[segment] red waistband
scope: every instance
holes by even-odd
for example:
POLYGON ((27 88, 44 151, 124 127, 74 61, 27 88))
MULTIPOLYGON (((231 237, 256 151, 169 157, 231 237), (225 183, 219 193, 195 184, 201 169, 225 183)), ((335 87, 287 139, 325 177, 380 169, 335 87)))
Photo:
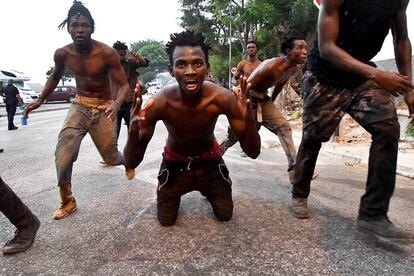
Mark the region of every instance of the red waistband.
POLYGON ((172 150, 167 145, 164 147, 163 158, 168 161, 196 161, 194 162, 201 161, 218 159, 222 157, 223 153, 218 144, 216 140, 211 149, 199 156, 191 156, 189 157, 178 154, 172 150))

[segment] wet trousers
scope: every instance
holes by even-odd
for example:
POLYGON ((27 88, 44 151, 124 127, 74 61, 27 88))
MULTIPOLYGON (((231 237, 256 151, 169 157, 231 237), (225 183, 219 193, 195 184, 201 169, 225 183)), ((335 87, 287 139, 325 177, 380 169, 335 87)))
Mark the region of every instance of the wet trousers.
POLYGON ((157 199, 158 219, 161 225, 165 226, 169 226, 175 223, 179 209, 181 196, 192 191, 199 191, 205 196, 212 206, 214 214, 219 220, 226 221, 231 219, 233 212, 233 207, 231 183, 229 176, 229 172, 223 160, 223 159, 192 162, 172 161, 167 161, 164 159, 160 167, 158 178, 157 199))
MULTIPOLYGON (((252 104, 252 111, 255 115, 256 123, 259 130, 262 125, 267 129, 278 136, 279 140, 287 158, 288 162, 288 171, 293 170, 295 166, 296 160, 296 149, 293 141, 292 134, 292 130, 290 125, 276 106, 268 96, 265 100, 256 100, 253 98, 251 98, 252 104), (261 114, 262 118, 260 123, 257 119, 257 110, 260 105, 261 110, 261 114)), ((228 132, 227 136, 224 141, 221 142, 220 147, 224 153, 227 149, 234 145, 238 140, 237 136, 234 133, 230 127, 228 127, 228 132)))
POLYGON ((116 123, 107 118, 107 114, 95 108, 88 107, 77 103, 72 103, 67 115, 63 126, 59 134, 58 141, 55 153, 55 159, 58 182, 58 186, 69 184, 71 180, 73 164, 77 159, 82 139, 89 133, 97 149, 105 162, 110 165, 116 166, 124 163, 122 154, 118 150, 116 145, 115 124, 116 123))
POLYGON ((335 130, 344 114, 347 113, 353 118, 373 136, 370 150, 368 172, 365 194, 361 198, 359 213, 360 218, 373 220, 386 218, 390 200, 395 188, 395 182, 399 135, 400 131, 393 96, 372 81, 367 81, 354 89, 342 89, 334 88, 323 85, 310 73, 305 73, 302 82, 302 90, 304 105, 303 128, 303 134, 297 158, 292 193, 293 197, 300 198, 308 198, 310 191, 310 185, 318 155, 322 142, 327 142, 335 130))

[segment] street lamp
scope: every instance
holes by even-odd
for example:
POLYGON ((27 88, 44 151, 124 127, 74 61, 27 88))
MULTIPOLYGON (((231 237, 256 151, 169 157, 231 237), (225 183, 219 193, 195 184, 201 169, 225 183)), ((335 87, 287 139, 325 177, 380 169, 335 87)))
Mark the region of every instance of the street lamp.
POLYGON ((232 28, 231 11, 231 0, 229 0, 229 23, 230 21, 229 28, 229 62, 228 75, 229 73, 228 80, 228 84, 230 91, 232 88, 232 84, 231 80, 232 76, 231 77, 231 72, 232 64, 231 66, 232 49, 231 40, 232 32, 232 28))

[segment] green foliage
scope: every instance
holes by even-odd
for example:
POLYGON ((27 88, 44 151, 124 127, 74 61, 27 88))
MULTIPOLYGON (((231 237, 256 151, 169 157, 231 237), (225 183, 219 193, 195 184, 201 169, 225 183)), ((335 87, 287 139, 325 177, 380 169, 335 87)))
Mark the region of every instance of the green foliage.
POLYGON ((146 83, 154 79, 155 75, 159 72, 166 71, 168 70, 169 61, 168 56, 165 50, 165 43, 152 40, 147 40, 145 41, 139 41, 131 44, 130 48, 132 52, 137 52, 141 56, 148 59, 150 62, 148 67, 137 69, 140 73, 140 79, 145 83, 146 83))
POLYGON ((221 56, 216 54, 210 56, 210 69, 213 79, 220 81, 223 79, 228 79, 229 69, 229 64, 228 59, 225 59, 221 56))
POLYGON ((219 78, 224 77, 223 73, 229 71, 222 68, 228 58, 229 48, 229 37, 232 38, 232 67, 245 57, 245 47, 248 40, 256 40, 260 46, 259 59, 267 59, 278 55, 282 38, 291 35, 302 35, 310 46, 313 41, 315 34, 318 9, 314 5, 311 0, 209 0, 180 0, 183 14, 181 24, 183 28, 202 32, 212 45, 212 54, 216 56, 210 61, 212 75, 219 78), (236 62, 233 61, 236 56, 236 62))
POLYGON ((410 123, 409 123, 406 128, 406 134, 409 136, 414 137, 414 124, 410 123))
MULTIPOLYGON (((74 73, 69 69, 70 68, 65 67, 62 77, 61 76, 62 85, 65 85, 65 81, 68 81, 75 77, 74 73)), ((50 68, 46 73, 47 76, 50 76, 53 70, 53 67, 50 67, 50 68)))

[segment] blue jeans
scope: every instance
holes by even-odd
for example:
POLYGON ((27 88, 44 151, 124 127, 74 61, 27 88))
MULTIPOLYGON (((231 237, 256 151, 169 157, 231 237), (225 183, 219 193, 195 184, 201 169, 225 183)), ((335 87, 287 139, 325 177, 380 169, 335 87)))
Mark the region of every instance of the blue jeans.
POLYGON ((123 158, 122 154, 118 151, 116 144, 116 137, 115 122, 108 119, 106 113, 93 108, 88 107, 76 103, 72 103, 65 120, 63 127, 59 134, 58 141, 55 153, 55 160, 57 172, 58 186, 66 185, 71 183, 71 179, 73 164, 77 159, 81 142, 85 135, 89 133, 94 143, 105 162, 110 165, 114 166, 124 164, 123 158))

